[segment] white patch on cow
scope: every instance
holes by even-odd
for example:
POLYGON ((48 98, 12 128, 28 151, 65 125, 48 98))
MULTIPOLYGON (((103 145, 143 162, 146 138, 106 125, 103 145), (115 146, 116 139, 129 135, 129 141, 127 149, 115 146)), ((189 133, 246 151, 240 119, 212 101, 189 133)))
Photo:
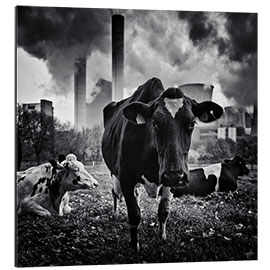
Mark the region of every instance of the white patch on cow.
POLYGON ((217 178, 217 183, 215 187, 215 191, 219 191, 219 179, 221 172, 221 163, 217 163, 219 164, 214 164, 207 167, 205 167, 203 168, 206 179, 208 179, 208 176, 211 175, 215 175, 217 178))
POLYGON ((167 187, 163 186, 161 197, 161 201, 163 199, 167 199, 168 201, 172 201, 171 200, 173 197, 173 195, 170 190, 172 189, 169 187, 167 187))
POLYGON ((142 115, 138 114, 137 115, 136 120, 137 124, 145 124, 146 123, 145 119, 142 115))
POLYGON ((158 186, 154 183, 149 182, 145 176, 143 174, 142 179, 143 179, 145 183, 143 185, 149 197, 153 198, 157 198, 158 192, 158 186))
POLYGON ((76 155, 75 155, 71 153, 67 155, 66 158, 67 161, 76 161, 77 159, 76 155))
MULTIPOLYGON (((173 197, 173 195, 170 190, 172 189, 169 187, 167 187, 163 186, 162 188, 161 201, 165 199, 166 199, 170 202, 173 197)), ((166 232, 166 228, 167 218, 166 218, 165 222, 159 222, 159 232, 162 239, 166 240, 167 238, 166 232)), ((166 207, 170 207, 170 203, 169 205, 166 207)), ((167 209, 166 211, 168 211, 167 209)))
POLYGON ((176 114, 179 110, 179 109, 183 107, 183 103, 184 99, 182 98, 172 99, 168 98, 164 98, 165 106, 166 108, 174 119, 176 114))

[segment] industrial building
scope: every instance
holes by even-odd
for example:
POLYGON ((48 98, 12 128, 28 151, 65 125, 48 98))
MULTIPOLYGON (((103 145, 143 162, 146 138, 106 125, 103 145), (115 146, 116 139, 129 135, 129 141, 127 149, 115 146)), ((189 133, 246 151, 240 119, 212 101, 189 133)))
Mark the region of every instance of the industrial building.
MULTIPOLYGON (((124 16, 116 14, 112 16, 112 82, 101 79, 97 82, 94 91, 92 91, 93 98, 91 103, 86 103, 86 58, 76 58, 75 65, 74 89, 75 97, 75 126, 78 130, 84 127, 91 127, 97 123, 102 123, 103 115, 103 109, 109 102, 123 100, 124 86, 124 16)), ((224 115, 218 120, 211 123, 203 123, 198 120, 192 135, 192 145, 204 142, 210 139, 224 138, 223 139, 229 138, 236 141, 243 136, 248 135, 257 135, 257 108, 255 103, 254 110, 254 117, 243 108, 229 107, 224 108, 224 115)), ((194 83, 179 86, 186 95, 198 102, 202 102, 208 100, 212 100, 214 86, 201 83, 194 83)))
POLYGON ((74 116, 75 122, 75 128, 79 130, 83 128, 90 127, 97 123, 101 123, 103 118, 103 112, 102 108, 111 101, 118 101, 123 99, 124 87, 124 17, 118 14, 112 15, 112 83, 106 81, 101 79, 97 82, 96 87, 101 89, 99 93, 91 103, 86 103, 86 57, 82 58, 77 58, 75 62, 74 84, 75 104, 74 116))
POLYGON ((40 103, 23 103, 22 105, 24 110, 32 111, 34 110, 38 112, 44 113, 45 115, 53 117, 53 110, 54 110, 52 101, 44 100, 46 99, 42 99, 41 98, 40 103))

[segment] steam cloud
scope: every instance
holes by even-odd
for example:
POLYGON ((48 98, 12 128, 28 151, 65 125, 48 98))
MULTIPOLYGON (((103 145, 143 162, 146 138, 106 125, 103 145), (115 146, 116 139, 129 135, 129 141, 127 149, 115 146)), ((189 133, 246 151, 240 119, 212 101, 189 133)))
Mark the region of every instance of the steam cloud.
POLYGON ((95 51, 99 51, 106 54, 110 49, 110 24, 110 11, 103 9, 90 9, 68 8, 36 7, 24 7, 20 6, 18 9, 18 46, 21 47, 31 55, 45 61, 49 70, 58 86, 60 92, 70 87, 70 84, 73 77, 74 67, 74 61, 76 57, 85 57, 95 51))
POLYGON ((88 55, 92 64, 88 76, 93 80, 90 84, 94 86, 98 78, 110 79, 111 69, 110 59, 111 49, 111 14, 120 13, 125 16, 125 89, 127 93, 131 93, 142 83, 154 76, 161 78, 165 87, 174 86, 186 83, 199 82, 212 84, 219 87, 228 98, 232 98, 240 105, 248 106, 253 104, 257 98, 257 15, 245 13, 191 12, 131 10, 122 10, 59 8, 18 7, 18 45, 30 54, 45 61, 51 74, 57 83, 61 91, 67 87, 73 77, 74 59, 79 56, 88 55))

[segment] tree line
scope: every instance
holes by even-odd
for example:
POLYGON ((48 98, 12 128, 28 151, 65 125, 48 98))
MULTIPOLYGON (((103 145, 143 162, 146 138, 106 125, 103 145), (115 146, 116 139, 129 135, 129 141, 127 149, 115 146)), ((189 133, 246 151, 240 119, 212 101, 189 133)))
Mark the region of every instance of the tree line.
POLYGON ((244 135, 236 141, 236 142, 230 139, 210 139, 203 143, 195 147, 190 151, 189 156, 189 163, 215 163, 224 161, 226 159, 231 159, 237 156, 241 157, 249 164, 253 167, 253 165, 257 164, 257 136, 244 135))
MULTIPOLYGON (((63 123, 56 119, 35 110, 31 111, 24 109, 21 105, 17 105, 17 135, 18 140, 17 149, 18 154, 24 162, 30 163, 32 165, 46 162, 51 158, 56 158, 62 154, 74 153, 78 159, 85 163, 102 161, 101 146, 101 141, 103 132, 103 128, 102 124, 96 124, 91 128, 86 128, 81 130, 77 130, 72 126, 70 122, 63 123)), ((249 136, 245 135, 236 142, 230 139, 210 139, 205 142, 198 145, 189 151, 189 163, 215 163, 232 158, 237 155, 245 159, 251 165, 257 164, 257 137, 249 136)))
MULTIPOLYGON (((62 123, 57 119, 35 110, 30 111, 25 109, 21 105, 17 105, 17 150, 21 150, 21 158, 23 162, 32 165, 46 162, 51 158, 56 158, 60 155, 65 154, 74 153, 80 161, 85 163, 90 162, 98 162, 102 161, 101 146, 101 141, 103 130, 102 124, 96 124, 91 128, 87 128, 80 130, 75 129, 70 122, 62 123)), ((17 151, 18 159, 20 155, 19 151, 17 151)))

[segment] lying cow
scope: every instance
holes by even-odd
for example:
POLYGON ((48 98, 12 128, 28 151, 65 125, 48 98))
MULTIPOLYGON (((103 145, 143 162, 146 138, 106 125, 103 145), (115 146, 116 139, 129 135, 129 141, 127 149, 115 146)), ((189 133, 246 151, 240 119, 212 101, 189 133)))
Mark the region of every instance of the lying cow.
POLYGON ((17 209, 19 214, 26 213, 24 212, 33 213, 42 216, 51 216, 52 213, 56 213, 60 215, 71 210, 68 204, 69 199, 67 191, 74 191, 80 189, 88 189, 97 186, 97 182, 85 169, 82 163, 76 160, 64 160, 61 164, 54 160, 50 160, 49 163, 30 168, 25 171, 17 173, 17 209))
POLYGON ((215 191, 226 192, 233 191, 237 189, 237 180, 239 176, 247 175, 249 173, 249 169, 247 168, 244 160, 237 156, 231 160, 226 160, 222 163, 214 164, 206 167, 195 169, 190 171, 189 183, 185 186, 182 187, 172 188, 171 191, 174 195, 174 197, 179 197, 185 194, 190 194, 200 196, 204 196, 209 194, 215 191))
POLYGON ((128 217, 130 225, 131 245, 133 249, 138 250, 139 246, 137 233, 140 220, 140 210, 134 192, 134 188, 143 176, 151 183, 158 185, 162 184, 166 190, 162 196, 158 212, 160 227, 160 234, 162 238, 166 239, 165 226, 168 217, 171 197, 170 188, 186 184, 188 180, 188 176, 189 172, 187 164, 188 153, 191 141, 191 136, 196 122, 195 117, 199 118, 203 122, 211 122, 220 118, 223 113, 223 108, 217 104, 211 101, 207 101, 199 103, 184 95, 180 88, 169 88, 165 91, 160 79, 154 78, 148 81, 137 89, 133 95, 126 99, 118 102, 112 102, 105 107, 103 111, 104 128, 105 128, 102 140, 102 153, 107 166, 112 174, 119 179, 127 207, 128 217))

